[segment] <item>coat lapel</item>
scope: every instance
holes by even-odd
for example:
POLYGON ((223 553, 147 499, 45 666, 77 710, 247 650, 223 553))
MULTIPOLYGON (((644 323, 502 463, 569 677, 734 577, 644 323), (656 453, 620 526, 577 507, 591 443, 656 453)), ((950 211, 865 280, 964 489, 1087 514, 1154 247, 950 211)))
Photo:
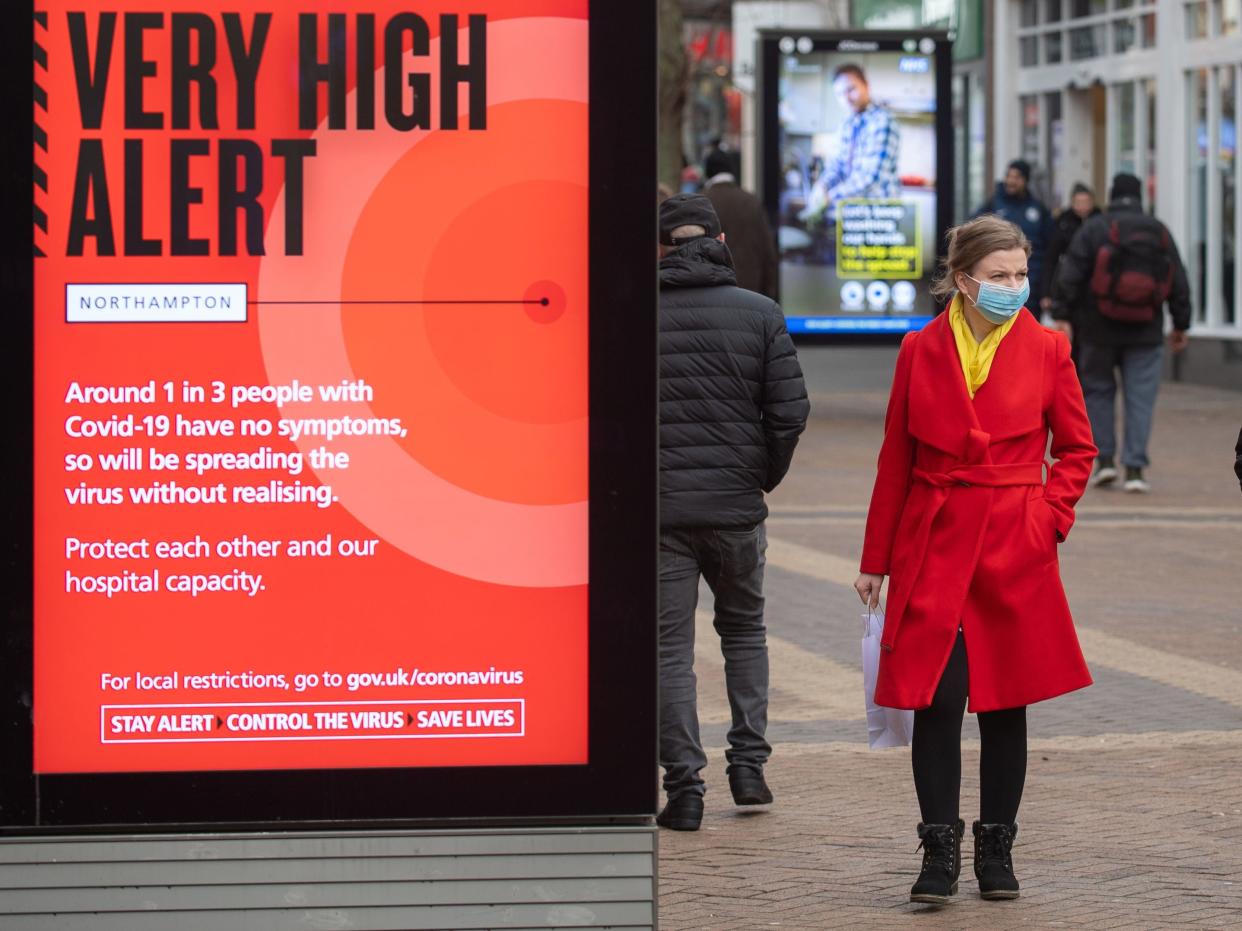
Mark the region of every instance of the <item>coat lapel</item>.
POLYGON ((959 356, 946 311, 932 320, 917 337, 917 352, 912 362, 909 408, 909 431, 921 442, 934 447, 965 462, 980 462, 986 453, 987 440, 967 390, 959 356))
POLYGON ((981 429, 989 433, 994 441, 1022 435, 1038 430, 1042 424, 1043 355, 1045 342, 1041 327, 1028 312, 1020 311, 1020 317, 999 345, 987 379, 973 398, 973 408, 981 429))

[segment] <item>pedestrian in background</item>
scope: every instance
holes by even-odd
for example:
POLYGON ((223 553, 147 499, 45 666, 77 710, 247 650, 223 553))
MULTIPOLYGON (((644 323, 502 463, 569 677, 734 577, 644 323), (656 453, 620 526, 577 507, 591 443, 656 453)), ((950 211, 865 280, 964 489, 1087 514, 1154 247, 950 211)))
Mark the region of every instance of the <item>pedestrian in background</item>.
POLYGON ((975 216, 993 214, 1018 226, 1030 244, 1029 275, 1030 297, 1026 305, 1036 319, 1040 319, 1044 294, 1042 287, 1046 248, 1052 231, 1051 211, 1030 191, 1031 165, 1026 160, 1016 159, 1009 163, 1004 179, 997 183, 993 197, 977 210, 975 216))
POLYGON ((1140 179, 1124 172, 1113 178, 1106 213, 1088 219, 1073 239, 1058 268, 1055 281, 1054 326, 1072 336, 1076 320, 1079 327, 1079 372, 1099 458, 1091 484, 1109 487, 1117 482, 1115 418, 1116 374, 1119 369, 1124 398, 1125 428, 1121 452, 1125 491, 1138 494, 1151 491, 1143 470, 1149 466, 1148 447, 1153 415, 1163 367, 1164 307, 1167 302, 1173 323, 1167 340, 1174 354, 1186 348, 1191 320, 1190 294, 1186 272, 1171 234, 1159 220, 1142 212, 1140 179))
POLYGON ((772 748, 766 739, 769 673, 764 616, 763 582, 766 546, 764 493, 772 491, 786 474, 810 409, 801 369, 779 306, 766 297, 737 287, 731 256, 711 201, 701 194, 678 194, 659 205, 660 501, 659 614, 660 752, 667 802, 656 821, 676 830, 698 830, 703 815, 705 786, 700 772, 707 763, 699 732, 694 668, 695 616, 700 578, 705 579, 714 597, 714 627, 720 638, 732 724, 728 733, 727 774, 734 801, 740 805, 768 804, 773 800, 763 772, 772 748))
POLYGON ((983 899, 1015 899, 1020 892, 1011 857, 1026 772, 1026 706, 1091 684, 1059 577, 1057 546, 1070 532, 1095 452, 1068 341, 1021 312, 1028 293, 1029 242, 1014 224, 987 215, 950 230, 946 264, 932 291, 938 299, 952 298, 947 311, 904 339, 896 364, 856 588, 864 603, 876 608, 885 576, 891 574, 875 700, 881 706, 915 710, 911 761, 921 814, 922 869, 909 897, 916 902, 943 904, 957 891, 964 824, 959 818, 961 725, 967 698, 981 730, 980 817, 974 824, 974 870, 983 899), (1050 431, 1053 464, 1044 472, 1050 431))
MULTIPOLYGON (((1059 211, 1055 218, 1044 258, 1041 287, 1042 296, 1040 309, 1056 317, 1054 310, 1054 281, 1059 262, 1077 232, 1086 220, 1101 213, 1091 189, 1082 183, 1076 183, 1072 189, 1070 205, 1059 211)), ((1072 311, 1069 316, 1074 329, 1071 338, 1072 353, 1076 366, 1078 361, 1080 321, 1074 320, 1072 311)))
POLYGON ((757 197, 741 188, 734 172, 733 160, 728 153, 717 147, 708 152, 704 164, 707 180, 703 191, 716 210, 732 256, 739 287, 762 294, 774 300, 778 298, 778 258, 775 241, 764 208, 757 197))
POLYGON ((1242 430, 1240 430, 1238 440, 1235 449, 1236 458, 1235 459, 1234 470, 1241 486, 1242 484, 1242 430))

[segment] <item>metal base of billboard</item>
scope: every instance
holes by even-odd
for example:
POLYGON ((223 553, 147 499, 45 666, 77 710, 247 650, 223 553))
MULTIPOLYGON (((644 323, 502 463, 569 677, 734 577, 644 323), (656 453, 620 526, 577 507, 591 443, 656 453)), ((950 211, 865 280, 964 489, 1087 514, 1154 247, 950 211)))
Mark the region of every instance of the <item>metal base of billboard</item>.
POLYGON ((270 931, 294 927, 389 929, 577 928, 656 929, 657 828, 642 825, 544 828, 111 835, 0 838, 0 925, 11 931, 270 931))

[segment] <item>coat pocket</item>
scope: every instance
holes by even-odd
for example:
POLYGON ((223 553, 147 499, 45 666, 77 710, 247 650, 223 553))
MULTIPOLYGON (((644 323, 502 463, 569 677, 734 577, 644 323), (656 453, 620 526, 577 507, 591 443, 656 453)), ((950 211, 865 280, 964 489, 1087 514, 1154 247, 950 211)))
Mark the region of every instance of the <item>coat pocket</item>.
POLYGON ((1036 494, 1028 499, 1027 516, 1028 535, 1034 539, 1037 554, 1046 562, 1054 561, 1057 557, 1057 543, 1056 516, 1042 494, 1036 494))
POLYGON ((767 545, 765 524, 761 522, 753 527, 742 529, 716 529, 716 535, 718 554, 722 571, 728 575, 737 576, 752 572, 764 564, 767 545))

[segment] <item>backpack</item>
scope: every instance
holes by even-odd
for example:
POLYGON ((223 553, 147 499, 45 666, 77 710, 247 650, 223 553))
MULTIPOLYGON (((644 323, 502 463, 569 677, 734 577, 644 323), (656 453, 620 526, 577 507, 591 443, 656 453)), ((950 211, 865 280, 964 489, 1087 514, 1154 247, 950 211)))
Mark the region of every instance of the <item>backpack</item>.
POLYGON ((1097 250, 1090 285, 1099 312, 1108 319, 1139 325, 1150 323, 1158 315, 1172 288, 1174 269, 1170 256, 1171 244, 1167 230, 1158 220, 1140 215, 1110 221, 1108 238, 1097 250))

